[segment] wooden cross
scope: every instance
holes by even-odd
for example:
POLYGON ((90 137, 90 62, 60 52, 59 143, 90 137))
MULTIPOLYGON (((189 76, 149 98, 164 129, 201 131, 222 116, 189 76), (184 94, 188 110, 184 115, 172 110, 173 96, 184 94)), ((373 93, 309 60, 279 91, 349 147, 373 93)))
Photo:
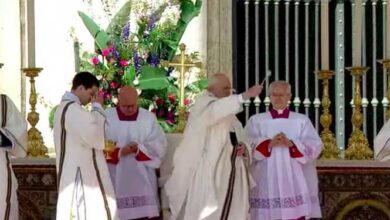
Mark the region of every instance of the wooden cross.
POLYGON ((192 62, 187 59, 186 58, 185 52, 186 46, 183 42, 181 45, 180 43, 180 55, 176 56, 173 60, 175 62, 170 63, 168 62, 162 65, 165 66, 171 66, 180 68, 179 85, 180 92, 179 97, 180 102, 179 103, 179 107, 184 107, 185 86, 185 74, 188 70, 188 69, 192 67, 196 67, 201 68, 201 62, 192 63, 192 62))

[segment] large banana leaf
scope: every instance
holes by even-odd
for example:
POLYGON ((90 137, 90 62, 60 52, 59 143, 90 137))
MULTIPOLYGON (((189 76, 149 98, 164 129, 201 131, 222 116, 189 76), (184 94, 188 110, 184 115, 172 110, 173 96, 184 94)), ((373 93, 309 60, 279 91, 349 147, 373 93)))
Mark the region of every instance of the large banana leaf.
POLYGON ((167 58, 168 60, 172 60, 177 50, 177 48, 184 33, 188 25, 193 18, 199 15, 201 8, 202 4, 202 0, 198 0, 194 3, 190 0, 181 0, 181 4, 180 7, 181 11, 180 18, 177 23, 176 30, 173 34, 170 41, 165 43, 162 48, 162 53, 166 53, 167 54, 167 58))
POLYGON ((120 37, 122 32, 122 28, 129 22, 131 9, 132 0, 128 0, 115 15, 111 21, 109 25, 106 30, 109 35, 117 42, 121 41, 120 40, 120 37))
POLYGON ((80 16, 83 22, 92 36, 94 37, 96 45, 98 46, 100 50, 106 49, 110 41, 110 39, 109 35, 96 24, 89 16, 82 12, 79 12, 79 16, 80 16))
POLYGON ((149 90, 147 89, 157 90, 164 89, 168 87, 169 83, 166 77, 166 73, 165 69, 156 67, 148 66, 150 65, 146 65, 141 67, 141 75, 139 79, 139 88, 143 90, 149 90))

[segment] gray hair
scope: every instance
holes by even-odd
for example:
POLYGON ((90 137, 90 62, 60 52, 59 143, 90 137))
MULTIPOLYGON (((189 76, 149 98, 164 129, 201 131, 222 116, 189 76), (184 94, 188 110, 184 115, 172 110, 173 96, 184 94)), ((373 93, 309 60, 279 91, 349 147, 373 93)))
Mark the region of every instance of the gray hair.
POLYGON ((208 85, 207 89, 208 89, 213 86, 217 84, 219 81, 221 77, 227 77, 227 75, 223 73, 216 73, 214 74, 209 77, 208 78, 208 85))
POLYGON ((291 96, 291 84, 290 86, 289 82, 285 81, 276 81, 272 82, 269 86, 269 90, 268 88, 269 93, 271 93, 274 87, 277 86, 287 86, 288 95, 289 93, 291 96))

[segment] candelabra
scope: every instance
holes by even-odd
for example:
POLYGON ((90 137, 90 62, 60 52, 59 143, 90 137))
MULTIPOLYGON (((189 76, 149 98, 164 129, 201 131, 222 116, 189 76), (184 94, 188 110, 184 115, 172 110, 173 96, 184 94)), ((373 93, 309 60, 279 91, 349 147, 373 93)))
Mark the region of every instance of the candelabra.
POLYGON ((42 68, 24 68, 22 69, 26 76, 30 78, 30 82, 31 86, 30 90, 29 103, 31 107, 26 120, 30 123, 31 127, 28 131, 28 141, 27 146, 28 156, 33 157, 47 157, 48 150, 44 143, 41 132, 35 127, 39 120, 39 113, 37 113, 35 107, 37 103, 37 95, 35 87, 35 77, 37 77, 42 70, 42 68))
POLYGON ((334 135, 329 128, 332 122, 332 116, 329 112, 329 110, 331 103, 329 96, 329 81, 332 77, 334 75, 333 71, 327 70, 321 70, 317 72, 318 78, 322 80, 323 89, 322 100, 322 113, 320 117, 320 122, 323 128, 321 134, 321 138, 323 142, 324 146, 322 153, 321 158, 326 159, 338 159, 340 151, 339 150, 334 135))
POLYGON ((348 141, 348 148, 345 153, 346 159, 372 159, 373 153, 369 146, 367 138, 361 130, 361 127, 363 123, 363 116, 361 112, 362 99, 361 98, 361 89, 360 87, 361 77, 368 71, 369 67, 348 67, 347 70, 350 71, 355 81, 355 86, 353 102, 355 107, 354 108, 352 116, 353 131, 348 141))

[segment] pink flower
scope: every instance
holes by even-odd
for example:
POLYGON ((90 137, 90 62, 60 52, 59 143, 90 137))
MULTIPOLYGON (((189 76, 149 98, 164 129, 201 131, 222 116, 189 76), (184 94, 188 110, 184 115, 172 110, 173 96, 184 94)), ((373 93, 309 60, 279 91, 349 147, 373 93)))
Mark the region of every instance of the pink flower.
POLYGON ((120 63, 122 67, 124 67, 128 66, 128 61, 126 60, 121 60, 120 63))
POLYGON ((105 97, 107 100, 111 100, 112 97, 110 93, 107 93, 106 92, 105 97))
POLYGON ((97 57, 93 57, 91 61, 93 65, 98 65, 100 62, 99 58, 97 57))
POLYGON ((172 95, 168 95, 169 102, 172 104, 175 104, 176 102, 176 98, 174 94, 170 94, 172 95))
POLYGON ((101 90, 100 92, 99 90, 99 96, 100 96, 104 97, 105 95, 105 91, 101 90))
POLYGON ((103 50, 102 53, 103 56, 108 56, 110 53, 110 48, 107 48, 103 50))
POLYGON ((110 83, 110 87, 113 89, 115 89, 120 86, 119 85, 118 83, 113 81, 113 82, 110 83))
POLYGON ((189 99, 184 99, 184 105, 187 106, 190 104, 191 104, 191 100, 189 99))

